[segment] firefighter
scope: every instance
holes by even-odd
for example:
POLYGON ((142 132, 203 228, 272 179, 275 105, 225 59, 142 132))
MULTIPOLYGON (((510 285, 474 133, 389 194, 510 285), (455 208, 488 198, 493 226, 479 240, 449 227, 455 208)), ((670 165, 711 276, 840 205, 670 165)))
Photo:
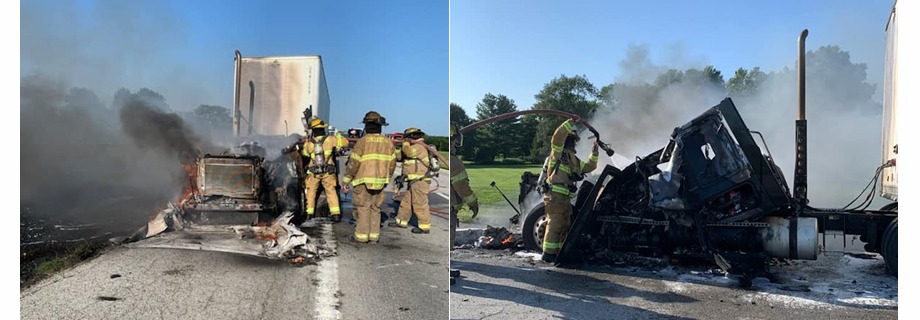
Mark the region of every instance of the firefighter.
POLYGON ((450 161, 449 165, 451 177, 450 179, 451 183, 450 220, 451 219, 450 225, 451 229, 450 234, 451 250, 453 250, 455 243, 455 233, 459 223, 457 216, 458 212, 464 205, 468 205, 473 214, 474 219, 479 213, 478 199, 470 187, 467 173, 463 164, 457 155, 457 148, 462 146, 462 134, 459 133, 459 129, 455 123, 451 123, 450 140, 450 161))
POLYGON ((312 219, 315 215, 316 200, 320 186, 325 190, 326 197, 330 212, 330 217, 333 222, 341 222, 341 212, 337 190, 336 149, 341 148, 341 142, 335 134, 327 135, 328 125, 319 118, 315 118, 310 121, 309 126, 311 137, 304 142, 301 151, 305 159, 306 174, 305 185, 306 209, 306 219, 312 219))
POLYGON ((586 164, 577 158, 574 148, 579 138, 573 127, 575 120, 567 119, 555 131, 551 139, 551 151, 547 171, 547 192, 544 197, 545 209, 547 216, 547 224, 543 242, 543 261, 554 262, 560 250, 571 224, 572 210, 571 199, 576 190, 575 183, 583 178, 585 174, 592 171, 597 167, 598 153, 598 146, 596 141, 586 164))
MULTIPOLYGON (((462 146, 462 136, 456 123, 451 123, 450 128, 450 161, 449 165, 451 176, 450 226, 450 250, 453 250, 456 244, 455 239, 456 229, 459 223, 457 216, 458 212, 464 205, 468 205, 473 214, 474 219, 478 214, 478 200, 469 185, 469 179, 462 162, 457 155, 457 148, 462 146)), ((456 284, 456 280, 460 275, 460 271, 456 269, 450 269, 450 285, 456 284)))
POLYGON ((383 126, 387 125, 385 118, 376 112, 370 111, 364 117, 365 135, 356 142, 351 152, 343 179, 343 191, 347 193, 350 189, 354 189, 352 200, 354 207, 355 217, 357 221, 352 241, 363 243, 379 241, 380 223, 380 209, 385 200, 385 188, 394 172, 396 166, 395 157, 395 149, 391 141, 381 134, 383 126))
POLYGON ((393 227, 406 228, 413 212, 418 216, 418 226, 412 229, 411 233, 424 234, 429 234, 431 226, 431 219, 428 198, 431 177, 435 175, 439 169, 436 160, 432 161, 429 151, 425 144, 423 131, 417 128, 409 128, 404 131, 404 140, 401 145, 402 163, 402 175, 408 186, 406 195, 401 202, 395 222, 390 222, 389 226, 393 227))

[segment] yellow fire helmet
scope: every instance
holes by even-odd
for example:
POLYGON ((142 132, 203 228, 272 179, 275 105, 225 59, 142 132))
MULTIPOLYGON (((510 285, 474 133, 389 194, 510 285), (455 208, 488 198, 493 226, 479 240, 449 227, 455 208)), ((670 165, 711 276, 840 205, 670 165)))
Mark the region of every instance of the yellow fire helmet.
POLYGON ((423 136, 426 134, 420 129, 412 127, 405 130, 404 133, 405 136, 408 137, 414 134, 423 136))
POLYGON ((328 127, 329 126, 325 122, 318 118, 315 118, 310 122, 309 127, 311 129, 324 129, 328 127))

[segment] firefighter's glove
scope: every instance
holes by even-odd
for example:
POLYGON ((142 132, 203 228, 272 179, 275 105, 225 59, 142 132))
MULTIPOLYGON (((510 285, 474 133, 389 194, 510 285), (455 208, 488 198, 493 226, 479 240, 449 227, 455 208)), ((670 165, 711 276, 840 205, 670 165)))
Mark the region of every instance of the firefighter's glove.
POLYGON ((342 191, 347 194, 351 189, 351 188, 348 184, 344 184, 343 186, 342 184, 342 191))
POLYGON ((473 212, 472 218, 474 218, 478 215, 479 209, 479 205, 478 200, 479 199, 475 200, 471 203, 469 205, 470 210, 473 212))
POLYGON ((598 152, 599 146, 597 141, 595 140, 592 145, 592 154, 597 154, 598 152))

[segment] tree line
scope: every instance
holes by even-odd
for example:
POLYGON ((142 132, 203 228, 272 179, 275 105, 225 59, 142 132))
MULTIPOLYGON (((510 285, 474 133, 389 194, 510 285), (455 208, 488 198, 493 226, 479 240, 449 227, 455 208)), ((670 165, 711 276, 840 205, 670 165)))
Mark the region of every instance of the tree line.
MULTIPOLYGON (((710 65, 702 69, 693 68, 684 70, 670 69, 660 73, 653 81, 629 82, 615 82, 598 88, 583 75, 567 76, 563 74, 551 80, 536 95, 532 109, 549 109, 565 111, 589 119, 599 111, 615 111, 624 107, 624 103, 634 104, 636 108, 648 109, 660 93, 672 86, 680 85, 691 90, 707 90, 718 95, 732 97, 734 101, 752 99, 772 84, 795 83, 797 76, 794 69, 786 67, 778 71, 763 72, 758 66, 751 69, 738 68, 726 82, 721 71, 710 65)), ((473 133, 465 133, 463 144, 458 151, 463 159, 480 164, 494 163, 498 160, 513 159, 533 163, 541 163, 549 153, 549 136, 566 119, 556 116, 527 115, 493 123, 479 128, 473 133)), ((823 97, 831 97, 828 103, 842 110, 860 110, 873 113, 881 110, 881 105, 871 99, 878 85, 866 82, 866 63, 851 63, 849 53, 836 46, 823 46, 806 54, 809 92, 818 92, 823 97)), ((471 117, 461 105, 450 103, 450 120, 462 127, 474 122, 502 114, 521 110, 512 98, 498 93, 486 93, 475 107, 476 113, 471 117)))

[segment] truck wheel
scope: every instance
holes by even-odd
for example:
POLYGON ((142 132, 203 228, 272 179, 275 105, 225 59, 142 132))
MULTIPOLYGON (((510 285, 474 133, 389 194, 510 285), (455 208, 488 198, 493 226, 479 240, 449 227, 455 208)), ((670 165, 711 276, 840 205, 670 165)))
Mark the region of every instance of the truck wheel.
POLYGON ((897 276, 898 272, 898 221, 896 217, 888 226, 883 236, 882 244, 882 254, 886 264, 887 268, 891 274, 897 276))
POLYGON ((545 204, 541 202, 534 207, 527 215, 522 226, 522 235, 526 250, 542 252, 542 245, 546 227, 547 225, 547 217, 545 213, 545 204))

